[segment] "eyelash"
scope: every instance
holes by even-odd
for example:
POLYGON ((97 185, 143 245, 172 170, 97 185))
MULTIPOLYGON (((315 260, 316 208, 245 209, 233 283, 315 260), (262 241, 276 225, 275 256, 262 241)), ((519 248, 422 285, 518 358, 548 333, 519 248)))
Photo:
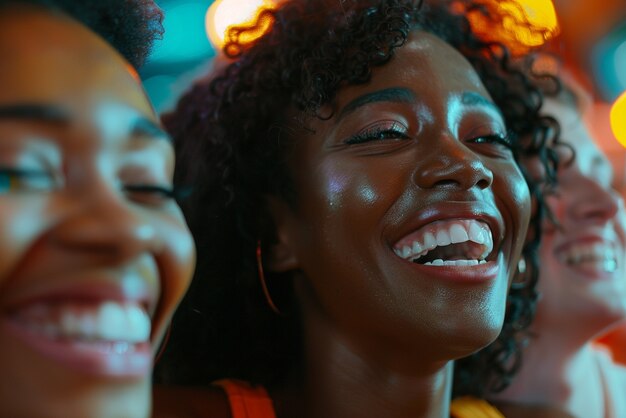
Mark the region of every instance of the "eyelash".
POLYGON ((54 178, 47 172, 42 170, 28 169, 21 169, 8 167, 6 168, 0 168, 0 193, 11 191, 14 187, 16 181, 24 182, 26 180, 34 181, 40 179, 50 181, 44 185, 32 183, 27 185, 21 184, 22 188, 27 188, 40 190, 42 189, 49 190, 54 187, 52 185, 54 178))
MULTIPOLYGON (((151 195, 162 200, 181 200, 187 198, 193 191, 188 187, 179 187, 169 188, 161 186, 151 185, 125 185, 122 187, 125 192, 151 195)), ((51 179, 50 174, 44 171, 12 168, 0 168, 0 193, 10 191, 13 187, 13 182, 17 180, 34 179, 51 179)), ((30 185, 31 188, 42 189, 47 189, 50 187, 39 187, 30 185)))
POLYGON ((188 198, 192 191, 189 187, 180 187, 168 188, 160 186, 150 185, 123 185, 123 191, 131 193, 143 193, 157 197, 161 197, 165 200, 179 200, 188 198))
POLYGON ((513 149, 513 144, 509 135, 492 134, 490 135, 484 135, 471 139, 470 142, 477 143, 496 143, 504 146, 511 150, 513 149), (485 142, 478 142, 482 139, 486 139, 491 141, 485 142))
POLYGON ((393 121, 390 125, 384 126, 379 125, 364 129, 364 130, 352 136, 344 142, 349 145, 360 144, 373 141, 377 141, 393 139, 398 139, 405 140, 410 138, 407 134, 407 129, 401 123, 393 121))

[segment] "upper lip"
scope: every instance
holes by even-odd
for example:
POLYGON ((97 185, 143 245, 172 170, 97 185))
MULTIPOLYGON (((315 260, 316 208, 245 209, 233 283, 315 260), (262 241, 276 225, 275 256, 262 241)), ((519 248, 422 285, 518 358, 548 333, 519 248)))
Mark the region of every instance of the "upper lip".
POLYGON ((592 243, 602 243, 607 244, 617 249, 619 246, 616 241, 616 240, 608 238, 604 236, 600 233, 590 232, 583 232, 570 237, 560 243, 555 247, 554 252, 559 253, 564 251, 575 245, 579 244, 592 243))
MULTIPOLYGON (((416 212, 416 215, 398 228, 398 232, 394 234, 389 246, 392 248, 394 244, 406 236, 433 222, 439 221, 459 219, 472 219, 484 222, 488 225, 492 233, 494 244, 494 250, 492 254, 497 253, 499 250, 504 238, 504 226, 502 218, 498 210, 492 205, 479 201, 469 201, 465 202, 453 201, 440 203, 422 208, 416 212)), ((488 259, 492 258, 491 254, 488 259)))

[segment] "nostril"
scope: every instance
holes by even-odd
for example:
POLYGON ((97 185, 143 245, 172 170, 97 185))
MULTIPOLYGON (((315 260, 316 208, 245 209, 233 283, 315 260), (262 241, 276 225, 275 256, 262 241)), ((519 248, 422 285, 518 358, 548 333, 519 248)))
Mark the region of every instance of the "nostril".
POLYGON ((437 181, 434 185, 434 187, 457 187, 461 184, 457 181, 452 179, 444 179, 437 181))
POLYGON ((482 179, 477 182, 477 187, 479 187, 481 189, 485 189, 489 187, 490 183, 490 181, 486 179, 482 179))

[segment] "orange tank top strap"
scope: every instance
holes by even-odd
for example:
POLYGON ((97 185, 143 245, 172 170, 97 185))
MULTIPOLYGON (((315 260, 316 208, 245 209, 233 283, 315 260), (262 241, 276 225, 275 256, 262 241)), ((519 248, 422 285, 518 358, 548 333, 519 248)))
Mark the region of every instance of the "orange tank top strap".
POLYGON ((466 396, 468 397, 460 397, 453 400, 450 407, 450 416, 453 418, 505 418, 500 411, 484 400, 466 396))
POLYGON ((232 418, 276 418, 273 403, 266 390, 261 386, 251 386, 249 383, 237 380, 225 379, 214 382, 213 385, 220 387, 224 390, 230 403, 232 418))

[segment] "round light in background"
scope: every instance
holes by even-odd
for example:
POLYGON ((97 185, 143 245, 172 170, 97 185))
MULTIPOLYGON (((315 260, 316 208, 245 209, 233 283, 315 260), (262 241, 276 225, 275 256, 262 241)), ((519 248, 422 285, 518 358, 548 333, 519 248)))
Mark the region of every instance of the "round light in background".
POLYGON ((610 117, 611 121, 611 125, 615 136, 622 146, 626 147, 626 92, 624 92, 617 100, 611 109, 611 113, 610 117))
MULTIPOLYGON (((216 0, 207 11, 205 21, 206 31, 209 39, 216 49, 221 49, 224 43, 228 28, 235 25, 244 25, 253 23, 256 19, 261 8, 272 8, 278 3, 274 0, 216 0)), ((246 39, 248 43, 255 39, 246 39)))

